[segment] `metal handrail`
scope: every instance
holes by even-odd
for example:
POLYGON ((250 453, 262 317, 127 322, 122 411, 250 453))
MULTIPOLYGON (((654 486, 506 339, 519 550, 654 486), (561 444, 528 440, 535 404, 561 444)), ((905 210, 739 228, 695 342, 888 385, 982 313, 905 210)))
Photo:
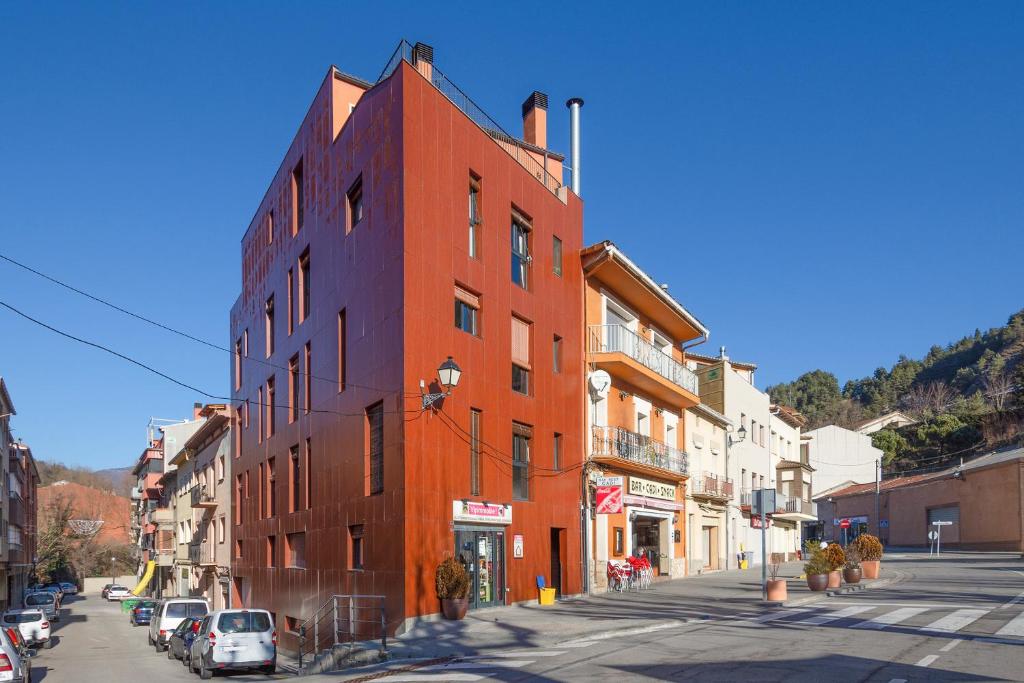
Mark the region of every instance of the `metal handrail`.
POLYGON ((594 426, 592 454, 596 456, 614 456, 642 464, 649 465, 674 472, 684 474, 688 474, 688 456, 686 452, 647 436, 618 427, 594 426))
POLYGON ((305 657, 312 656, 341 644, 367 640, 380 640, 382 652, 387 650, 387 622, 384 595, 332 595, 312 615, 298 626, 299 640, 298 670, 303 670, 305 657))
POLYGON ((589 325, 590 337, 590 352, 595 353, 621 352, 691 393, 698 394, 698 377, 680 362, 625 326, 614 324, 612 325, 589 325))

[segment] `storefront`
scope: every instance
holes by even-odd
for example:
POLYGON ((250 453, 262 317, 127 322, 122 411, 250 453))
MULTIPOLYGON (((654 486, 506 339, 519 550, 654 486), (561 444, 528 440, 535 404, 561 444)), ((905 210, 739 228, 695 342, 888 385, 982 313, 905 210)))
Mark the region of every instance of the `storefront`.
POLYGON ((504 605, 507 582, 505 560, 507 529, 512 520, 512 509, 510 505, 493 504, 470 501, 453 501, 453 517, 455 557, 463 564, 471 578, 469 609, 504 605))

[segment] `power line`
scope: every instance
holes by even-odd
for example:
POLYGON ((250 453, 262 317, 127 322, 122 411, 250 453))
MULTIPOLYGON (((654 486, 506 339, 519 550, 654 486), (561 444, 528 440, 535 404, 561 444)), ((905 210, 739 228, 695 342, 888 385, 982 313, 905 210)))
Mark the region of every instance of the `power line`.
MULTIPOLYGON (((154 374, 174 384, 210 399, 233 403, 233 398, 216 395, 182 381, 140 361, 101 344, 81 338, 50 325, 27 314, 0 299, 0 305, 21 317, 58 335, 105 352, 154 374)), ((344 413, 330 410, 309 408, 307 412, 331 414, 348 417, 362 417, 366 413, 344 413)), ((271 408, 275 410, 292 408, 289 406, 253 401, 258 406, 271 408)), ((388 413, 409 413, 421 411, 384 411, 388 413)))
MULTIPOLYGON (((151 325, 194 342, 222 352, 234 354, 233 350, 182 331, 168 325, 134 312, 110 301, 92 294, 20 262, 0 252, 0 259, 25 270, 39 277, 114 310, 151 325)), ((291 368, 275 364, 270 361, 244 355, 243 359, 278 369, 292 372, 291 368)), ((346 386, 388 393, 392 391, 375 387, 357 384, 346 381, 346 386)), ((330 378, 320 377, 296 370, 298 374, 322 381, 338 384, 337 378, 330 378)), ((416 392, 405 392, 405 396, 418 396, 416 392)))

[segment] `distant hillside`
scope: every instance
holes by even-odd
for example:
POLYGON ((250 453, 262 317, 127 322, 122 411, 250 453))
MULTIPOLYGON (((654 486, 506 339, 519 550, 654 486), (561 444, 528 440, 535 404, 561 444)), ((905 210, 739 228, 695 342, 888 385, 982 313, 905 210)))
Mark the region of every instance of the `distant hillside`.
POLYGON ((37 463, 41 481, 39 486, 48 486, 61 481, 71 482, 103 491, 111 491, 118 495, 127 496, 130 489, 134 484, 131 478, 131 468, 118 468, 95 471, 84 467, 68 466, 62 463, 40 460, 37 463))
POLYGON ((1006 429, 1005 425, 1017 425, 1016 419, 996 419, 1004 413, 1024 407, 1024 309, 1010 316, 1006 325, 983 332, 979 330, 945 346, 934 345, 921 360, 901 356, 890 368, 879 367, 871 376, 847 382, 841 389, 835 374, 821 369, 803 374, 792 382, 779 384, 766 388, 773 400, 796 407, 809 419, 809 430, 829 423, 848 427, 860 420, 898 409, 913 415, 920 423, 896 432, 884 430, 873 436, 874 444, 884 450, 889 467, 905 470, 925 464, 942 463, 943 458, 997 445, 995 434, 1001 442, 1019 440, 1020 432, 1006 429))

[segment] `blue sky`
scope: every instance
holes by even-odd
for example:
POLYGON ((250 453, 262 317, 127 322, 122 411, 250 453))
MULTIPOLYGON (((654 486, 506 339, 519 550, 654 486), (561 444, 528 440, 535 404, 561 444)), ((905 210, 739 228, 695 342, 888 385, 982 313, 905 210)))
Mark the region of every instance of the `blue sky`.
MULTIPOLYGON (((820 366, 847 380, 971 332, 1003 323, 1021 305, 1024 202, 1024 48, 1021 3, 704 3, 645 10, 620 4, 516 3, 512 5, 403 3, 139 3, 89 7, 84 3, 0 3, 0 251, 188 332, 228 345, 228 311, 240 288, 239 240, 329 64, 374 79, 401 37, 434 45, 436 64, 510 131, 520 133, 519 105, 534 88, 550 94, 550 145, 567 152, 567 97, 582 96, 586 240, 613 239, 712 329, 706 353, 726 344, 731 356, 760 363, 760 387, 820 366)), ((12 425, 40 457, 100 468, 130 464, 142 450, 148 417, 186 417, 198 396, 97 351, 70 343, 0 310, 0 365, 19 412, 12 425)), ((217 395, 228 391, 228 357, 125 318, 0 263, 0 298, 56 325, 119 349, 217 395)))

